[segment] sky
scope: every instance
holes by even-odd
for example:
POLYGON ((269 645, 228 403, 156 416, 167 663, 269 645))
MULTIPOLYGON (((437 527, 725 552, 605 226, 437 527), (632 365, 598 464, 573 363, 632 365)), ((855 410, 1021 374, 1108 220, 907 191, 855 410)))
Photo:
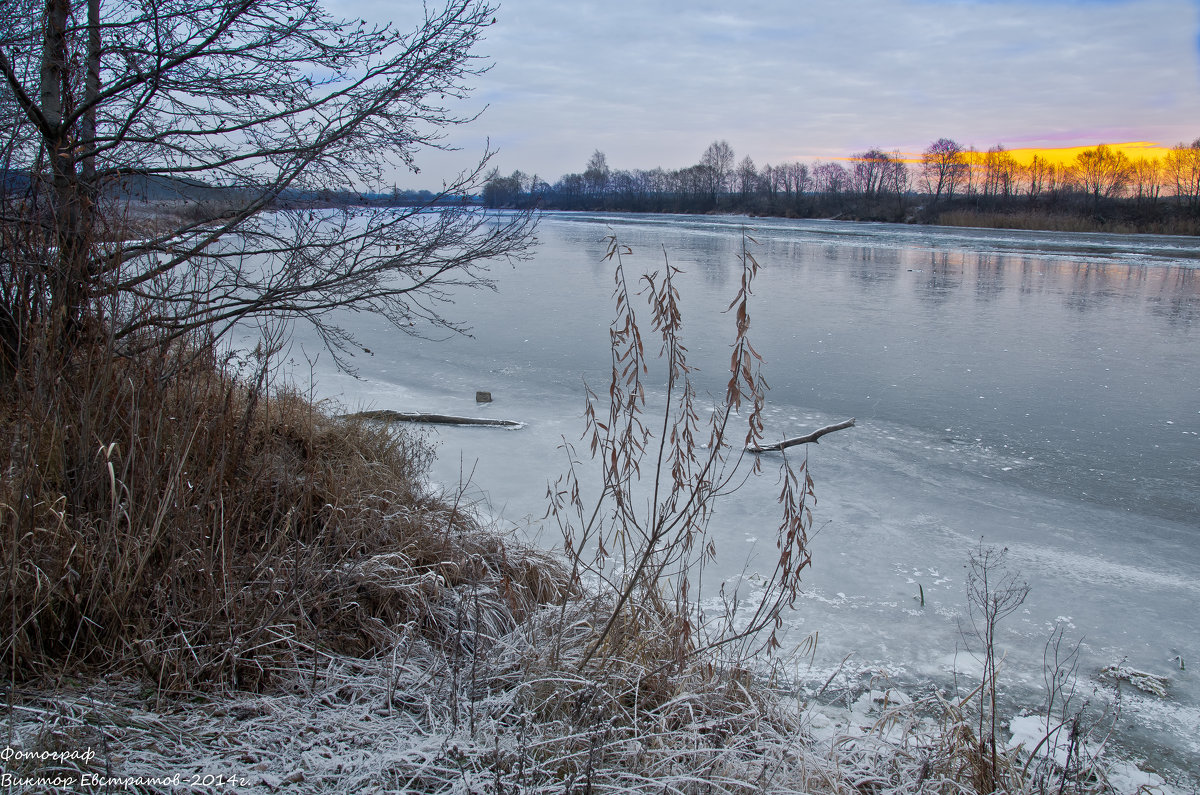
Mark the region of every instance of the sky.
MULTIPOLYGON (((680 168, 696 163, 709 143, 722 138, 757 164, 841 158, 872 148, 916 154, 940 136, 983 150, 998 143, 1012 149, 1141 142, 1168 146, 1200 137, 1200 0, 757 0, 674 2, 663 0, 504 0, 477 53, 491 58, 493 69, 476 80, 462 112, 484 111, 471 125, 454 130, 449 141, 463 151, 421 157, 422 174, 397 176, 401 188, 430 188, 476 159, 488 142, 498 151, 492 163, 505 175, 516 169, 553 182, 565 173, 582 172, 593 150, 602 150, 612 169, 680 168)), ((383 21, 398 14, 395 0, 336 0, 335 13, 383 21)))

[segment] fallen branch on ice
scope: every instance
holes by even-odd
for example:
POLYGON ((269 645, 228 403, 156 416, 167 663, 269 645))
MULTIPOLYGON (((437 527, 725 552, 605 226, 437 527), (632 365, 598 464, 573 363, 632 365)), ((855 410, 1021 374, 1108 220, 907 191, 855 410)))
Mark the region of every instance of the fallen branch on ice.
POLYGON ((779 451, 792 446, 809 443, 817 443, 820 437, 833 432, 855 426, 855 418, 847 420, 821 428, 809 434, 784 440, 774 444, 762 446, 748 446, 747 451, 755 454, 764 452, 779 451))
POLYGON ((349 418, 394 422, 432 423, 437 424, 495 426, 514 428, 524 427, 524 423, 510 420, 487 418, 476 418, 437 414, 425 413, 399 412, 391 410, 372 410, 345 415, 349 418))

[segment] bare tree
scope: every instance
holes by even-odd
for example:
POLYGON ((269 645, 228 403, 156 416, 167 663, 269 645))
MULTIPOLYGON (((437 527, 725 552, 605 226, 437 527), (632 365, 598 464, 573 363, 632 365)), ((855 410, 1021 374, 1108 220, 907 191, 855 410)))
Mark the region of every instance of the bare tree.
POLYGON ((522 193, 527 192, 528 179, 521 171, 517 170, 507 177, 500 175, 498 169, 492 169, 489 173, 483 187, 482 196, 485 206, 497 208, 504 207, 514 207, 521 201, 522 193))
POLYGON ((749 196, 757 190, 759 179, 759 175, 755 165, 751 157, 747 155, 742 160, 738 166, 736 173, 738 187, 742 200, 746 200, 749 196))
POLYGON ((701 164, 697 164, 672 173, 676 193, 682 198, 699 203, 706 200, 710 205, 715 203, 716 198, 712 170, 701 164))
POLYGON ((780 172, 782 167, 777 167, 767 163, 759 170, 761 189, 766 195, 769 200, 773 201, 780 187, 781 181, 781 177, 780 172))
POLYGON ((1027 195, 1032 200, 1037 198, 1044 192, 1053 192, 1056 182, 1055 167, 1040 155, 1034 154, 1027 166, 1022 169, 1024 176, 1027 195))
POLYGON ((808 192, 812 186, 812 180, 808 166, 802 163, 794 162, 788 165, 792 175, 794 187, 798 195, 808 192))
POLYGON ((708 187, 713 206, 715 207, 721 194, 727 190, 733 170, 735 155, 734 151, 728 142, 723 140, 711 143, 703 154, 699 165, 706 170, 708 178, 708 187))
POLYGON ((889 154, 877 149, 873 149, 856 155, 852 158, 854 164, 851 173, 851 182, 855 191, 870 199, 887 195, 899 195, 907 188, 908 172, 897 151, 889 154))
POLYGON ((876 148, 862 153, 857 154, 852 157, 853 165, 851 169, 851 181, 854 191, 867 197, 874 197, 882 191, 886 173, 889 163, 889 156, 876 148))
POLYGON ((1131 161, 1130 166, 1131 183, 1130 188, 1139 203, 1144 202, 1152 204, 1157 203, 1163 184, 1164 171, 1162 161, 1156 158, 1141 157, 1131 161))
POLYGON ((778 169, 778 176, 786 195, 789 200, 804 193, 809 187, 810 179, 808 167, 804 164, 796 162, 791 162, 781 165, 778 169))
POLYGON ((330 320, 332 310, 347 306, 376 313, 405 331, 456 325, 440 312, 452 286, 487 284, 481 267, 491 258, 521 256, 531 241, 532 221, 525 215, 496 219, 462 205, 462 197, 478 189, 488 157, 447 183, 427 206, 392 210, 314 209, 313 198, 390 183, 397 171, 418 172, 417 157, 426 148, 445 148, 445 130, 471 120, 453 113, 450 105, 468 93, 468 81, 488 68, 472 51, 495 9, 480 0, 448 0, 409 31, 334 18, 312 0, 61 0, 17 11, 6 5, 0 63, 5 127, 3 225, 9 237, 40 238, 40 246, 4 247, 0 323, 7 354, 19 357, 30 327, 46 325, 57 348, 76 344, 89 318, 101 315, 118 342, 134 349, 151 329, 169 338, 204 328, 218 335, 240 320, 262 314, 310 321, 336 351, 355 345, 351 336, 330 320), (152 219, 131 230, 137 193, 157 201, 152 219), (9 187, 20 176, 28 182, 23 192, 9 187), (293 210, 267 213, 285 203, 293 210))
POLYGON ((814 190, 820 193, 830 195, 838 194, 848 189, 850 182, 850 175, 844 166, 834 162, 816 164, 813 170, 813 178, 814 190))
POLYGON ((1189 145, 1181 143, 1173 147, 1164 157, 1164 171, 1179 204, 1184 205, 1194 210, 1200 207, 1200 137, 1189 145))
POLYGON ((975 196, 980 190, 980 178, 983 171, 983 155, 972 145, 963 154, 966 165, 963 188, 965 193, 969 196, 975 196))
POLYGON ((607 163, 606 155, 601 150, 595 150, 589 159, 583 175, 589 190, 594 195, 601 195, 607 189, 610 177, 610 169, 607 163))
POLYGON ((963 179, 968 168, 962 146, 949 138, 940 138, 929 146, 922 155, 921 168, 921 178, 926 192, 932 194, 935 204, 945 192, 947 199, 953 198, 954 190, 963 179))
POLYGON ((1124 153, 1105 144, 1101 144, 1094 148, 1085 150, 1077 155, 1076 164, 1083 191, 1092 195, 1094 201, 1098 202, 1101 197, 1106 198, 1121 195, 1125 190, 1131 177, 1131 165, 1128 157, 1124 153))
POLYGON ((983 158, 984 175, 983 182, 983 194, 989 196, 1001 196, 1008 198, 1014 191, 1019 167, 1015 158, 1001 143, 989 148, 983 158))

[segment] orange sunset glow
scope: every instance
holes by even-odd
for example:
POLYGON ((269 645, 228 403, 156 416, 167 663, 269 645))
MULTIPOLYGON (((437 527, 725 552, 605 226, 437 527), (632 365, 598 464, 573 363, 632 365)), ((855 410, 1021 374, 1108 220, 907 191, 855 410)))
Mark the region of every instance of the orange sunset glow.
POLYGON ((1132 160, 1141 158, 1154 159, 1161 158, 1170 150, 1170 146, 1165 146, 1156 142, 1137 141, 1112 143, 1104 142, 1085 146, 1046 148, 1016 148, 1007 150, 1020 164, 1028 164, 1035 155, 1055 165, 1075 164, 1079 154, 1102 143, 1106 143, 1109 148, 1121 151, 1132 160))
MULTIPOLYGON (((1028 165, 1035 156, 1053 165, 1073 165, 1077 160, 1078 155, 1103 143, 1112 149, 1121 151, 1132 160, 1143 158, 1152 160, 1161 158, 1170 150, 1172 146, 1150 141, 1114 142, 1099 141, 1093 144, 1062 147, 1042 147, 1004 148, 1021 165, 1028 165)), ((901 160, 908 163, 919 164, 922 158, 921 152, 901 152, 901 160)), ((978 151, 986 151, 986 146, 978 151)), ((844 158, 850 160, 855 158, 844 158)))

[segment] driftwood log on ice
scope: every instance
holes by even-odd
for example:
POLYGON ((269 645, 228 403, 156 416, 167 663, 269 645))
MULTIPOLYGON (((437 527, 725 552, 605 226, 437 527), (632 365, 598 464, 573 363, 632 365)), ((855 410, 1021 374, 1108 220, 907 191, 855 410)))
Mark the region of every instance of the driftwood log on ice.
POLYGON ((786 448, 802 444, 815 443, 824 435, 840 430, 855 426, 855 418, 850 419, 821 428, 806 435, 787 439, 777 443, 763 446, 751 446, 747 448, 747 452, 758 453, 780 451, 786 448))
POLYGON ((475 418, 429 413, 398 412, 391 410, 371 410, 345 415, 349 418, 355 418, 391 422, 406 422, 457 425, 495 426, 513 428, 523 427, 523 423, 510 420, 486 418, 475 418))

